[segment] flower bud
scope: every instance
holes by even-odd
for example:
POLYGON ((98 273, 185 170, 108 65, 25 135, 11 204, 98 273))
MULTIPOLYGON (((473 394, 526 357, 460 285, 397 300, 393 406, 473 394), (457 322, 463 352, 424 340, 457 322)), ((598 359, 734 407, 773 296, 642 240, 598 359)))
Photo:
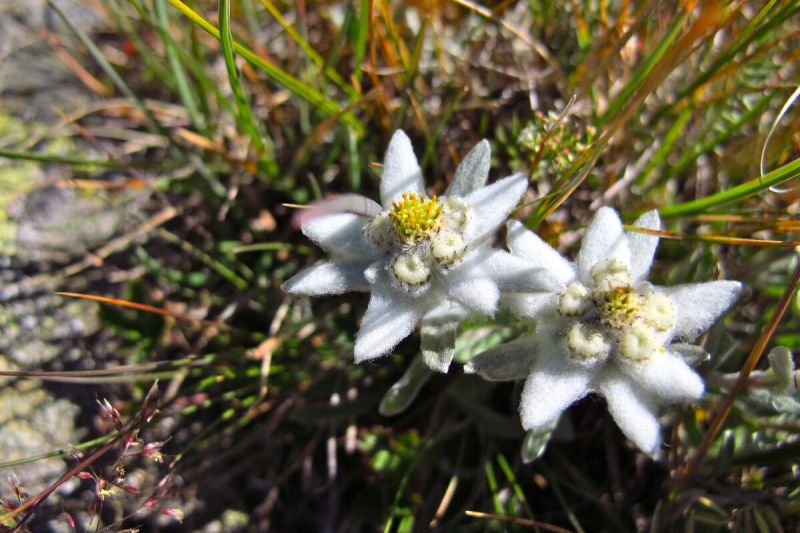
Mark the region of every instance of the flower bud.
POLYGON ((591 305, 590 293, 587 288, 578 282, 572 282, 567 287, 559 296, 558 305, 558 310, 561 315, 566 316, 578 316, 588 311, 591 305))
POLYGON ((423 284, 429 280, 431 272, 430 268, 423 259, 418 256, 410 254, 399 254, 396 258, 392 267, 394 274, 399 281, 405 284, 414 286, 423 284))
POLYGON ((641 323, 637 323, 623 333, 619 342, 619 351, 623 358, 631 362, 642 362, 650 358, 658 349, 660 345, 656 331, 651 327, 641 323))
POLYGON ((442 230, 431 240, 431 252, 435 260, 444 265, 450 265, 462 257, 467 246, 460 235, 450 231, 442 230))
POLYGON ((601 359, 605 359, 609 355, 611 348, 611 344, 607 338, 601 332, 582 323, 576 322, 569 329, 566 337, 568 347, 572 356, 579 361, 588 362, 594 362, 601 359))

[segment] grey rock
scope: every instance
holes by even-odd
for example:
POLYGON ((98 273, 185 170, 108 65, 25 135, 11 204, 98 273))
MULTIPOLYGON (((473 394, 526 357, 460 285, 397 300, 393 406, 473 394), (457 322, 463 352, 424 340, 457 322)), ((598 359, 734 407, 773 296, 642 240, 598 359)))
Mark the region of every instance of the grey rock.
MULTIPOLYGON (((3 450, 2 461, 7 462, 24 459, 51 451, 55 448, 77 443, 74 420, 78 412, 78 407, 66 400, 54 398, 42 388, 41 382, 34 380, 17 380, 13 381, 8 378, 0 378, 0 441, 0 450, 3 450)), ((34 494, 43 489, 63 473, 66 465, 61 458, 53 457, 39 460, 0 471, 0 475, 7 477, 13 474, 19 481, 21 487, 29 494, 34 494)), ((13 501, 13 494, 8 483, 0 483, 0 497, 13 501)), ((0 355, 0 369, 14 369, 19 368, 0 355)))

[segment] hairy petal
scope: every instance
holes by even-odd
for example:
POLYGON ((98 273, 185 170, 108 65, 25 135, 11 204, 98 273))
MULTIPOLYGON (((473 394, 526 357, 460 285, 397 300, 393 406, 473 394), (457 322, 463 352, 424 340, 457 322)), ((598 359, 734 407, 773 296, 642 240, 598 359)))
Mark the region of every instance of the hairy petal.
POLYGON ((412 333, 422 313, 415 301, 409 299, 396 294, 388 284, 373 284, 370 301, 356 338, 354 353, 356 362, 361 362, 386 355, 403 339, 412 333))
POLYGON ((684 362, 680 356, 667 352, 658 352, 648 360, 640 363, 620 363, 621 370, 631 377, 634 382, 651 394, 664 401, 677 401, 701 398, 705 389, 704 383, 700 376, 684 362))
POLYGON ((520 407, 520 411, 523 427, 527 430, 539 428, 551 423, 566 409, 573 403, 583 397, 589 392, 592 379, 597 371, 597 366, 583 366, 572 362, 565 350, 549 338, 537 343, 534 365, 523 389, 520 407))
POLYGON ((577 260, 577 264, 580 280, 584 283, 589 283, 591 279, 590 273, 593 266, 605 260, 614 259, 621 261, 625 266, 630 266, 630 253, 626 237, 619 217, 613 209, 606 207, 602 207, 596 213, 587 227, 581 243, 581 247, 577 260))
POLYGON ((452 182, 445 192, 445 196, 454 196, 463 197, 485 185, 489 174, 491 149, 488 141, 484 139, 474 146, 457 167, 452 182))
POLYGON ((555 312, 558 302, 558 295, 553 292, 514 292, 512 293, 504 293, 501 298, 501 305, 509 310, 516 315, 525 318, 536 318, 545 313, 555 312))
POLYGON ((364 216, 372 216, 376 215, 382 211, 381 205, 371 199, 361 195, 352 193, 348 193, 312 202, 307 208, 299 209, 292 217, 292 224, 295 229, 300 228, 304 224, 313 219, 318 217, 335 213, 346 212, 364 216))
MULTIPOLYGON (((628 232, 627 236, 631 257, 631 273, 634 281, 646 279, 659 241, 659 236, 636 232, 628 232)), ((652 210, 643 214, 634 222, 634 226, 655 230, 661 230, 661 224, 660 219, 656 210, 652 210)))
POLYGON ((496 310, 500 292, 496 282, 489 277, 476 277, 461 279, 448 285, 448 295, 466 307, 485 315, 493 315, 496 310))
POLYGON ((302 230, 305 235, 326 251, 333 254, 363 258, 366 255, 377 255, 363 237, 364 228, 368 221, 368 218, 350 213, 336 213, 311 219, 303 225, 302 230))
POLYGON ((385 155, 380 183, 380 193, 381 201, 384 207, 389 207, 392 201, 399 200, 403 193, 409 193, 424 194, 424 183, 419 165, 409 138, 402 130, 397 130, 393 135, 385 155))
POLYGON ((741 291, 741 283, 734 281, 721 280, 704 283, 688 284, 662 289, 672 300, 677 313, 677 321, 672 333, 673 338, 692 340, 711 326, 735 301, 741 291))
POLYGON ((510 254, 502 250, 491 250, 484 260, 482 267, 492 278, 496 280, 501 290, 523 291, 557 290, 561 285, 551 273, 523 259, 510 254))
POLYGON ((369 290, 369 285, 364 275, 364 271, 369 264, 363 261, 331 261, 305 269, 288 280, 282 286, 283 290, 289 293, 316 296, 335 294, 339 294, 350 291, 364 291, 369 290))
POLYGON ((499 180, 494 183, 476 190, 465 197, 464 201, 473 208, 472 217, 465 230, 465 242, 468 244, 485 238, 494 232, 507 218, 526 191, 528 182, 527 177, 522 174, 516 174, 499 180))
POLYGON ((655 407, 652 400, 620 373, 611 367, 598 378, 596 390, 606 398, 609 411, 622 432, 638 447, 646 453, 653 453, 659 445, 661 436, 659 423, 655 413, 655 407))
POLYGON ((566 259, 552 247, 518 221, 511 220, 506 223, 507 231, 507 245, 512 254, 527 260, 551 273, 563 288, 575 279, 575 265, 566 259))

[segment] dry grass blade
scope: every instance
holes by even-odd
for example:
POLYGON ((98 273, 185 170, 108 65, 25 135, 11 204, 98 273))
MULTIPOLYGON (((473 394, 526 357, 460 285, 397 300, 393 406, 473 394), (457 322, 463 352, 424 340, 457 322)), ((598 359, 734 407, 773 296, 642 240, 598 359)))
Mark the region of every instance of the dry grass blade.
POLYGON ((120 299, 89 294, 58 291, 57 295, 84 299, 106 304, 129 308, 168 317, 177 320, 200 324, 210 327, 223 328, 228 327, 223 323, 193 318, 181 314, 172 312, 158 307, 120 299))
POLYGON ((570 530, 544 522, 515 516, 510 516, 494 514, 468 510, 464 512, 468 516, 485 520, 497 520, 497 521, 509 523, 528 528, 536 528, 555 533, 571 533, 570 530))
POLYGON ((62 61, 75 75, 80 81, 96 94, 102 97, 109 97, 113 94, 110 90, 88 71, 65 50, 55 35, 44 29, 40 32, 56 54, 62 61))
POLYGON ((794 249, 800 246, 800 241, 786 241, 767 239, 747 238, 731 236, 717 235, 689 235, 681 232, 661 230, 657 230, 629 225, 625 225, 625 230, 657 236, 663 238, 678 240, 689 240, 743 246, 751 246, 769 248, 783 248, 794 249))

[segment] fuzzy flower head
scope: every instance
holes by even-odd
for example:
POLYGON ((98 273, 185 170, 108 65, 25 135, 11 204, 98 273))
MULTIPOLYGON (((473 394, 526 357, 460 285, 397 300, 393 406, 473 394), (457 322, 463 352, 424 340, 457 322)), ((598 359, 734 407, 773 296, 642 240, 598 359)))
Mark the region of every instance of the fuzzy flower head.
MULTIPOLYGON (((488 376, 509 374, 508 368, 527 374, 520 409, 524 428, 536 431, 552 425, 564 409, 591 391, 606 397, 610 412, 624 433, 644 451, 653 452, 658 445, 661 434, 655 411, 658 404, 698 398, 704 393, 704 382, 670 346, 674 340, 692 340, 709 327, 733 302, 740 289, 739 282, 718 281, 665 288, 652 285, 646 280, 659 238, 642 233, 624 233, 618 214, 609 208, 601 208, 587 227, 576 262, 570 262, 519 223, 510 221, 508 242, 512 253, 550 272, 559 281, 554 290, 517 292, 506 296, 505 303, 520 316, 536 319, 536 336, 519 340, 480 354, 468 369, 488 376)), ((637 219, 635 226, 658 230, 661 223, 656 212, 652 211, 637 219)))
POLYGON ((445 273, 459 264, 467 249, 465 230, 468 222, 474 215, 469 205, 459 198, 451 197, 441 200, 435 195, 428 199, 422 194, 412 193, 402 193, 401 199, 392 201, 391 206, 374 217, 365 228, 366 237, 377 250, 391 256, 391 274, 401 290, 411 291, 418 286, 424 290, 434 272, 445 273))
POLYGON ((313 295, 336 294, 354 290, 370 291, 370 302, 356 339, 355 358, 360 362, 387 354, 421 323, 422 349, 427 365, 437 370, 446 371, 453 356, 455 325, 468 314, 493 315, 502 289, 541 285, 534 268, 524 260, 490 247, 489 241, 525 192, 528 180, 522 175, 514 175, 486 185, 491 157, 488 142, 483 141, 473 148, 458 167, 451 184, 442 196, 427 195, 419 166, 408 137, 399 129, 393 136, 386 153, 380 184, 381 204, 357 195, 349 195, 346 209, 339 199, 336 208, 349 212, 326 212, 325 204, 321 208, 323 215, 307 217, 301 228, 304 233, 333 256, 331 261, 307 269, 286 282, 283 288, 291 293, 313 295))

